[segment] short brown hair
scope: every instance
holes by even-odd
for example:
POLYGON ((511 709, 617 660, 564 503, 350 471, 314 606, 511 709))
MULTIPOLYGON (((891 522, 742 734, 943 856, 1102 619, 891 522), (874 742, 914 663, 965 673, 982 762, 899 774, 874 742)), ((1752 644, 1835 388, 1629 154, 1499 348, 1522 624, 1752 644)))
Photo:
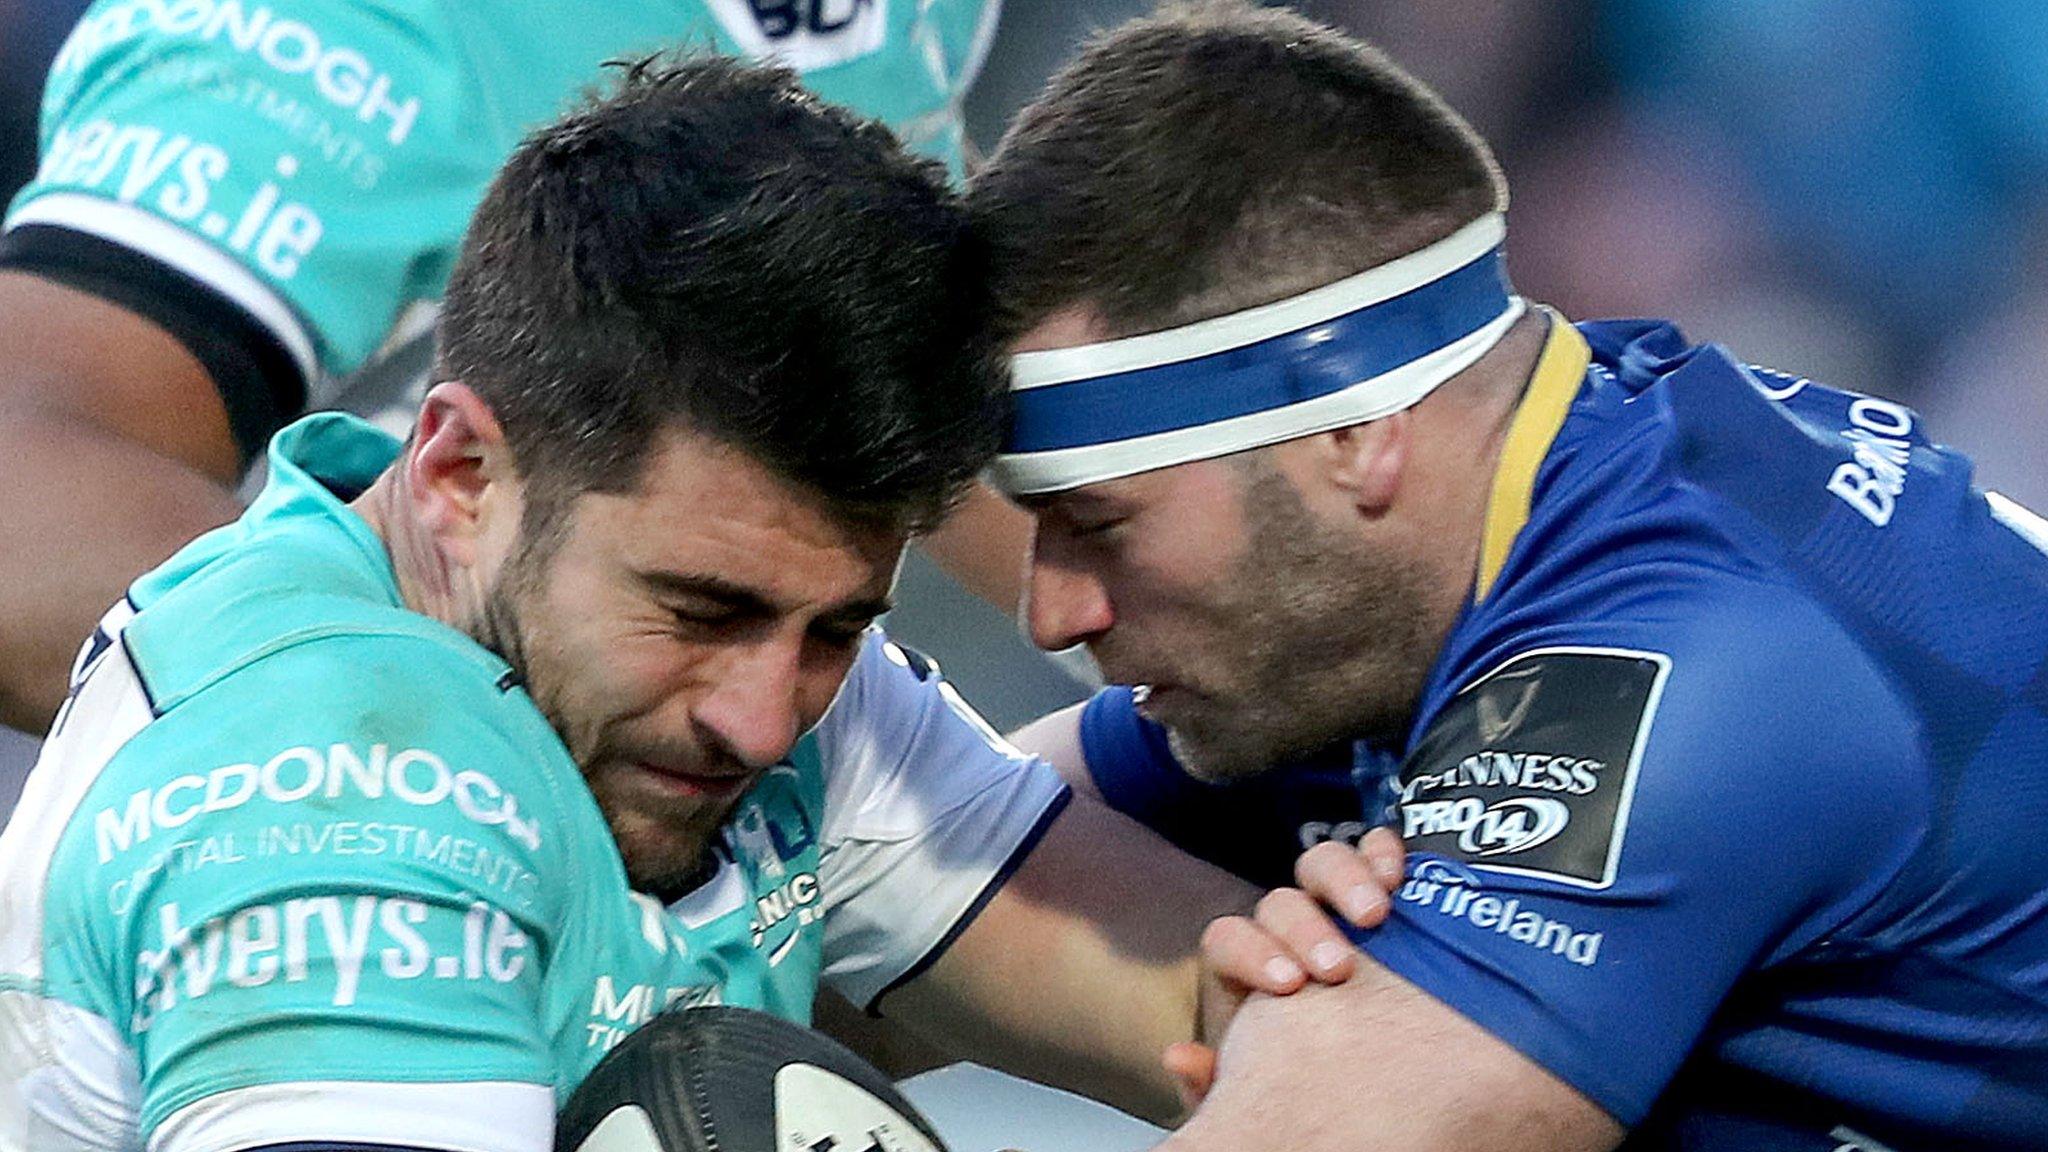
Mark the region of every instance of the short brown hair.
POLYGON ((1125 24, 1091 42, 1020 115, 970 189, 969 208, 992 247, 998 305, 1012 335, 1067 306, 1090 305, 1119 336, 1152 331, 1270 302, 1403 256, 1506 204, 1505 184, 1487 145, 1455 112, 1376 49, 1290 12, 1213 3, 1179 7, 1125 24))
POLYGON ((467 381, 496 413, 528 491, 529 532, 544 538, 578 494, 635 490, 659 432, 680 426, 718 439, 818 495, 846 518, 914 529, 934 525, 996 451, 1006 406, 1005 378, 988 320, 983 270, 965 213, 938 165, 910 156, 883 126, 812 98, 788 69, 701 55, 642 59, 621 71, 614 90, 527 136, 493 182, 469 229, 445 296, 437 376, 467 381))

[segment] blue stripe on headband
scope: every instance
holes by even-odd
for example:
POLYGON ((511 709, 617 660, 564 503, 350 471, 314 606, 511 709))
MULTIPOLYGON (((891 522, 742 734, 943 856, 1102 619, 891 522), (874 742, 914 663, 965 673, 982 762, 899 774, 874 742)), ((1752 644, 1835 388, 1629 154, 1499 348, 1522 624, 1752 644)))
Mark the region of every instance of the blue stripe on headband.
POLYGON ((1189 360, 1013 392, 1013 418, 1003 452, 1021 454, 1102 444, 1207 424, 1299 403, 1350 388, 1459 341, 1501 316, 1511 303, 1500 246, 1430 283, 1340 317, 1248 345, 1189 360))

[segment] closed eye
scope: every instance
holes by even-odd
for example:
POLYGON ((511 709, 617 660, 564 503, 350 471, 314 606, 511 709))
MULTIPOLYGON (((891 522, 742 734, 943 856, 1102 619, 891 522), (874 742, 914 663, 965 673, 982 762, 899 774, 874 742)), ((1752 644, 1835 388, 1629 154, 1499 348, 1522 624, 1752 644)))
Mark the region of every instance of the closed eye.
POLYGON ((663 606, 674 621, 679 632, 699 634, 725 632, 763 621, 768 618, 760 614, 724 605, 700 605, 680 606, 672 604, 663 606))
POLYGON ((812 629, 812 634, 821 641, 836 647, 849 647, 859 643, 866 629, 865 625, 855 627, 819 625, 812 629))
POLYGON ((1079 539, 1102 538, 1126 522, 1127 517, 1113 517, 1095 521, 1085 522, 1069 520, 1068 533, 1071 537, 1079 539))

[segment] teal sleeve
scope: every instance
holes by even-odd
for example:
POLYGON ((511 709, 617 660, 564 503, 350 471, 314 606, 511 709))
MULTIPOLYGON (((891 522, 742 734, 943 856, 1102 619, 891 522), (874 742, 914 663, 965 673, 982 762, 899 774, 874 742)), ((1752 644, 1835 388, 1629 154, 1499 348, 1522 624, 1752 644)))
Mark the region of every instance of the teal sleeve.
POLYGON ((485 124, 459 38, 438 5, 412 0, 341 4, 287 0, 245 5, 216 0, 104 0, 91 8, 57 57, 45 87, 39 173, 10 209, 9 227, 45 223, 99 235, 169 264, 237 303, 275 333, 308 378, 351 371, 375 350, 398 313, 414 299, 434 296, 463 227, 503 150, 485 124))
POLYGON ((191 697, 137 735, 109 764, 59 851, 56 874, 92 878, 71 890, 80 931, 59 944, 52 974, 76 988, 97 974, 106 1002, 89 1006, 127 1033, 141 1065, 144 1133, 187 1103, 234 1088, 317 1080, 408 1082, 489 1080, 552 1084, 555 1074, 545 1013, 556 947, 583 914, 580 840, 597 817, 572 763, 521 693, 492 684, 473 661, 415 636, 338 636, 268 655, 191 697))

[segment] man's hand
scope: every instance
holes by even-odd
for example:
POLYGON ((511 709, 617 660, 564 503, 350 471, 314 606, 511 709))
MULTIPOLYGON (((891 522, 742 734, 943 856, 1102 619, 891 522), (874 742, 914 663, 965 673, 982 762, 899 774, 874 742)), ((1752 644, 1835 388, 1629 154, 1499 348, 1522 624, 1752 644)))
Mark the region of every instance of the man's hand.
POLYGON ((1191 1110, 1205 1097, 1216 1073, 1216 1053, 1214 1047, 1245 998, 1255 992, 1287 996, 1310 983, 1341 984, 1354 973, 1356 948, 1332 918, 1333 913, 1362 930, 1382 923, 1390 910, 1390 896, 1402 881, 1404 852, 1401 840, 1389 828, 1373 828, 1355 850, 1334 841, 1316 845, 1296 860, 1295 875, 1300 888, 1278 888, 1261 899, 1251 917, 1233 916, 1215 919, 1202 934, 1201 1042, 1173 1044, 1161 1057, 1165 1068, 1177 1082, 1184 1105, 1191 1110))

